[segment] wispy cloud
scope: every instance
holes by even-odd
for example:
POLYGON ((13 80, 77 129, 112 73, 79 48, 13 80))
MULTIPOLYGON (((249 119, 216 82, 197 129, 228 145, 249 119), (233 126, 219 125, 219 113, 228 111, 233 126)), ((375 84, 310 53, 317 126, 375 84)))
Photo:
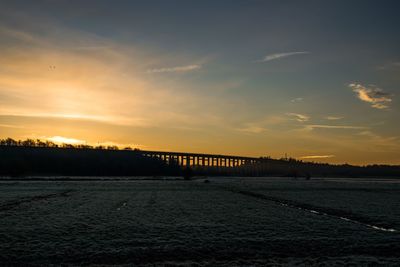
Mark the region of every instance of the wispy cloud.
POLYGON ((299 122, 304 122, 309 121, 310 117, 306 115, 297 113, 286 113, 286 115, 290 116, 295 120, 299 122))
POLYGON ((339 120, 343 119, 343 117, 337 116, 329 116, 325 117, 325 119, 330 120, 339 120))
POLYGON ((321 129, 368 129, 368 127, 361 126, 343 125, 306 125, 306 127, 304 127, 308 130, 321 129))
POLYGON ((358 98, 363 101, 371 104, 371 107, 378 109, 384 109, 388 108, 388 103, 392 102, 391 96, 392 95, 385 92, 381 89, 377 87, 373 86, 367 87, 362 85, 358 83, 350 83, 348 86, 356 93, 358 98))
POLYGON ((37 44, 41 45, 46 44, 46 43, 42 41, 38 38, 32 34, 27 32, 10 28, 0 25, 0 36, 6 36, 11 39, 20 41, 26 43, 37 44))
POLYGON ((5 128, 14 128, 21 129, 26 127, 18 125, 4 124, 0 124, 0 127, 5 128))
POLYGON ((383 65, 377 67, 378 70, 395 70, 400 69, 400 62, 396 61, 398 62, 390 62, 383 65))
POLYGON ((304 99, 300 97, 299 98, 295 98, 290 101, 291 103, 302 102, 304 99))
MULTIPOLYGON (((148 69, 153 72, 184 72, 199 69, 206 64, 206 59, 199 59, 195 62, 182 56, 172 58, 167 55, 160 55, 141 47, 136 47, 83 32, 56 26, 49 28, 54 23, 38 24, 32 22, 32 29, 19 28, 0 26, 0 38, 11 42, 0 42, 0 49, 8 52, 0 58, 1 71, 0 76, 0 115, 10 116, 29 117, 31 122, 44 118, 46 127, 51 118, 63 120, 67 119, 83 121, 95 125, 104 124, 105 128, 109 124, 131 127, 158 127, 162 124, 171 127, 194 123, 193 119, 182 122, 173 118, 166 119, 166 114, 187 114, 201 108, 210 101, 207 97, 199 96, 196 90, 185 90, 190 82, 165 79, 161 81, 150 79, 143 73, 148 69), (187 66, 173 65, 169 68, 150 69, 159 66, 166 66, 161 62, 176 62, 191 62, 187 66), (181 103, 187 103, 188 98, 193 105, 188 106, 181 103), (164 106, 162 111, 156 107, 164 106), (98 75, 102 79, 95 79, 98 75)), ((196 121, 197 125, 209 123, 205 116, 214 113, 210 110, 202 111, 202 118, 196 121)), ((2 129, 9 128, 12 123, 1 121, 2 129)), ((50 128, 47 133, 51 136, 61 134, 50 128)), ((85 137, 88 141, 94 139, 85 137)))
POLYGON ((303 51, 297 51, 295 52, 276 53, 267 55, 262 59, 257 61, 258 62, 266 62, 270 61, 284 58, 292 56, 305 54, 309 54, 311 52, 303 51))
POLYGON ((248 125, 248 126, 241 128, 237 128, 238 131, 246 133, 257 134, 261 133, 266 131, 267 129, 263 127, 255 125, 248 125))
POLYGON ((309 156, 305 156, 299 157, 302 159, 316 159, 331 158, 336 156, 334 155, 307 155, 309 156))
POLYGON ((374 150, 386 153, 390 151, 392 151, 396 153, 399 151, 400 147, 400 137, 398 136, 384 136, 380 134, 373 132, 369 130, 365 130, 360 132, 357 134, 359 142, 364 142, 368 144, 368 147, 374 147, 374 150))
POLYGON ((385 142, 389 142, 393 141, 400 140, 400 137, 396 136, 386 137, 384 137, 371 131, 367 130, 363 131, 362 131, 357 135, 368 137, 374 140, 375 141, 385 142))
POLYGON ((193 64, 193 65, 180 66, 172 67, 157 68, 151 69, 149 69, 145 72, 150 73, 175 73, 192 71, 200 69, 202 66, 197 64, 193 64))
MULTIPOLYGON (((147 121, 141 118, 135 117, 137 118, 131 117, 130 118, 119 116, 97 116, 81 114, 69 114, 45 113, 36 113, 33 111, 29 111, 29 115, 23 112, 4 112, 0 107, 0 117, 5 116, 17 118, 40 119, 58 119, 76 121, 96 122, 101 123, 113 125, 123 126, 127 126, 144 127, 149 126, 147 121)), ((0 124, 0 127, 11 128, 25 128, 25 126, 18 125, 0 124)))

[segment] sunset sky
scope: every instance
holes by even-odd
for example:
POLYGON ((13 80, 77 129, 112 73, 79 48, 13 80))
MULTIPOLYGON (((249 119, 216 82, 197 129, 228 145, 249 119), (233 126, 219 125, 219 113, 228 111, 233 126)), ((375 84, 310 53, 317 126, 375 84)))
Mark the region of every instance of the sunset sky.
POLYGON ((291 157, 322 162, 362 164, 377 163, 400 164, 400 1, 171 1, 69 1, 65 0, 29 1, 0 1, 0 138, 9 137, 16 139, 35 138, 74 143, 127 145, 149 150, 164 150, 251 156, 291 157))

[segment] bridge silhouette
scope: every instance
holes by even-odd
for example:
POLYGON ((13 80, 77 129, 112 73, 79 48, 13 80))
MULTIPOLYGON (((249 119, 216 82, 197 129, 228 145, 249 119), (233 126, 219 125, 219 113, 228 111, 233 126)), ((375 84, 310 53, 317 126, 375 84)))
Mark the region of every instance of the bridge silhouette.
POLYGON ((149 151, 139 150, 138 152, 147 157, 156 158, 163 161, 168 164, 175 164, 184 167, 227 167, 231 168, 245 166, 253 166, 257 164, 265 163, 267 159, 261 158, 250 157, 236 156, 227 155, 205 154, 196 153, 176 152, 154 151, 149 151))

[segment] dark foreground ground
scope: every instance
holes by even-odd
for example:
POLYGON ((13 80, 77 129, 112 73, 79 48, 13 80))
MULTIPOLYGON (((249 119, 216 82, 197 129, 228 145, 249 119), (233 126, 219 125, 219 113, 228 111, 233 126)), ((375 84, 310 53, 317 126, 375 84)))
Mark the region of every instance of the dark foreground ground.
POLYGON ((208 183, 201 179, 190 181, 168 179, 154 180, 104 181, 32 181, 0 180, 0 265, 43 265, 54 264, 83 265, 164 265, 168 264, 186 266, 218 265, 231 266, 298 265, 339 265, 354 264, 364 266, 400 266, 400 180, 332 179, 304 181, 281 178, 212 178, 208 183))

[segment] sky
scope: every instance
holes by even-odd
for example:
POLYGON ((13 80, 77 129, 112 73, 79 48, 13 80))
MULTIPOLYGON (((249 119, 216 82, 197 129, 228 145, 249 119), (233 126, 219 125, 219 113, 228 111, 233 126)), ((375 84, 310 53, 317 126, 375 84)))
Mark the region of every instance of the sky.
POLYGON ((0 138, 11 137, 15 139, 33 138, 58 142, 131 146, 146 150, 176 151, 251 156, 291 157, 310 161, 358 164, 400 164, 400 48, 399 1, 255 1, 173 1, 70 1, 64 0, 12 1, 0 0, 0 138))

